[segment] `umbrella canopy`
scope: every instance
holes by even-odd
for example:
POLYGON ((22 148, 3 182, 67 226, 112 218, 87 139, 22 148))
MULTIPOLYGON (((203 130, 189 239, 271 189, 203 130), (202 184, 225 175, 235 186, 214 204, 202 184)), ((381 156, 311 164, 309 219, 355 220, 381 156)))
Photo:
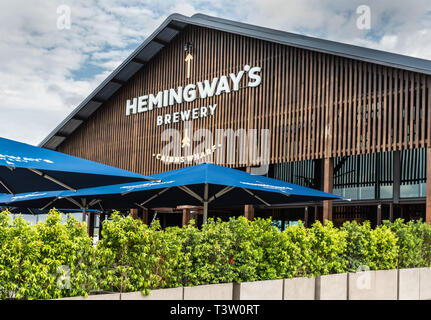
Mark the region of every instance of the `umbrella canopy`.
POLYGON ((107 185, 118 184, 152 179, 139 174, 91 161, 43 148, 33 146, 4 138, 0 138, 0 193, 7 193, 14 194, 45 190, 67 190, 75 191, 78 189, 107 185))
POLYGON ((254 175, 241 171, 207 163, 161 173, 153 176, 157 181, 149 181, 82 189, 75 192, 66 191, 60 192, 51 192, 31 193, 13 196, 9 195, 0 197, 0 204, 15 206, 64 206, 71 202, 83 208, 99 205, 102 209, 142 207, 146 208, 175 206, 180 205, 204 205, 204 221, 206 221, 208 206, 221 207, 250 204, 262 204, 267 206, 297 202, 329 200, 341 199, 341 197, 310 188, 304 187, 278 180, 257 175, 254 175))

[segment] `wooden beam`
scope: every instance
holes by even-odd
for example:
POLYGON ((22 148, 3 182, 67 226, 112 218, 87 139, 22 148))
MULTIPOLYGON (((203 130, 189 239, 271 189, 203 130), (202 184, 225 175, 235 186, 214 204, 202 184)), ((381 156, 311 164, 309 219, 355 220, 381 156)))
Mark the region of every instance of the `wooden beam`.
POLYGON ((106 102, 106 100, 94 97, 90 99, 92 100, 90 101, 93 101, 98 103, 102 103, 102 104, 106 102))
POLYGON ((183 31, 183 28, 176 26, 172 24, 170 24, 165 28, 168 28, 179 32, 183 31))
POLYGON ((114 78, 110 80, 111 82, 116 83, 122 85, 124 85, 127 81, 122 80, 114 78))
MULTIPOLYGON (((324 166, 323 187, 323 191, 328 193, 332 193, 333 189, 333 158, 326 158, 322 161, 324 161, 324 166)), ((332 209, 333 211, 332 205, 332 201, 330 200, 325 200, 327 201, 323 201, 323 222, 324 224, 326 220, 332 221, 332 209)))
POLYGON ((136 57, 132 59, 132 63, 133 62, 144 65, 148 63, 148 61, 140 58, 139 58, 136 57))
POLYGON ((150 41, 152 41, 160 44, 164 46, 166 46, 170 43, 163 40, 155 38, 150 41))

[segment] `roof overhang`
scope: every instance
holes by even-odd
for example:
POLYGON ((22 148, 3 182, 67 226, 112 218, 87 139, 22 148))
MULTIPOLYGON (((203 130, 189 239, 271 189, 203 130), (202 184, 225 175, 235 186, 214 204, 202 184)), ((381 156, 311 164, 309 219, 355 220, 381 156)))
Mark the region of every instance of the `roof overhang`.
POLYGON ((188 17, 178 14, 172 14, 118 67, 64 120, 38 145, 50 149, 55 149, 101 106, 105 102, 109 100, 120 88, 157 54, 160 50, 166 46, 185 28, 189 25, 199 26, 282 44, 310 50, 378 64, 426 74, 431 75, 431 61, 357 46, 321 39, 291 33, 267 28, 199 14, 188 17))

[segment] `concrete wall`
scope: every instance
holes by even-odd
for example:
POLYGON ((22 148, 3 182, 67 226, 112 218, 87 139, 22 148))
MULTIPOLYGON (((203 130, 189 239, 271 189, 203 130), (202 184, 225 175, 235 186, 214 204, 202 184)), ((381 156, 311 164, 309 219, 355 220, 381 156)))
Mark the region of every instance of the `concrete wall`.
POLYGON ((233 291, 234 283, 224 283, 222 284, 217 284, 205 285, 190 287, 184 287, 184 300, 233 300, 233 291))
POLYGON ((137 292, 121 293, 121 300, 184 300, 184 291, 182 287, 174 288, 161 289, 151 290, 149 295, 145 296, 141 292, 137 292))
POLYGON ((271 280, 250 282, 236 283, 234 285, 234 290, 233 299, 236 300, 283 300, 283 279, 279 280, 271 280))
POLYGON ((420 268, 419 271, 420 284, 419 299, 422 300, 431 300, 431 268, 420 268))
POLYGON ((399 269, 398 288, 398 300, 418 300, 420 297, 420 269, 399 269))
POLYGON ((419 268, 415 269, 385 270, 325 275, 314 278, 298 278, 236 283, 215 284, 190 287, 184 287, 152 290, 148 296, 144 296, 140 292, 91 295, 86 298, 80 297, 62 298, 66 300, 284 300, 379 300, 409 300, 414 299, 431 300, 431 268, 419 268))
POLYGON ((283 300, 315 300, 315 291, 316 281, 315 277, 308 278, 300 277, 302 278, 284 279, 284 293, 283 300))
POLYGON ((86 297, 80 296, 74 297, 70 297, 58 299, 55 300, 120 300, 121 294, 119 293, 113 293, 111 294, 99 294, 89 295, 86 297))
POLYGON ((349 274, 348 297, 349 300, 397 300, 398 290, 398 270, 380 270, 378 271, 366 271, 349 274))
POLYGON ((335 274, 320 276, 316 278, 316 282, 315 297, 316 300, 347 300, 348 276, 347 272, 340 274, 335 274))

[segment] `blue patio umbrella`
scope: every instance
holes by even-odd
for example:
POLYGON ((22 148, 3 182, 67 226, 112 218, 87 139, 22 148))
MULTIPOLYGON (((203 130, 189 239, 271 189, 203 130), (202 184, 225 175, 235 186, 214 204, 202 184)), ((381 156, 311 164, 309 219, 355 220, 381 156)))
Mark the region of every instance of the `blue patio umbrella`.
POLYGON ((72 192, 68 191, 33 193, 14 196, 8 195, 0 198, 0 204, 15 206, 65 206, 67 202, 75 203, 79 207, 85 206, 90 207, 98 205, 103 209, 140 207, 144 208, 165 207, 181 205, 202 205, 204 209, 204 223, 207 219, 208 206, 223 207, 249 204, 253 205, 260 204, 267 206, 298 202, 342 199, 342 197, 317 190, 293 184, 286 182, 212 164, 207 163, 162 173, 151 176, 160 181, 147 181, 83 189, 72 192))
POLYGON ((4 138, 0 138, 0 193, 5 193, 14 194, 46 190, 50 191, 55 190, 67 190, 76 191, 77 189, 147 180, 151 179, 150 177, 91 161, 43 148, 33 146, 4 138))

